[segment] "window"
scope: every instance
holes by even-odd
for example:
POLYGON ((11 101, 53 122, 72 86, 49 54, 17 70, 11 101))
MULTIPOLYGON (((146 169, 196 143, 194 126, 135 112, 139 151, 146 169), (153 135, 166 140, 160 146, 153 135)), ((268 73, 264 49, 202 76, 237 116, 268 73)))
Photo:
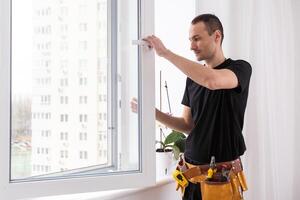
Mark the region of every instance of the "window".
POLYGON ((88 115, 86 114, 80 114, 79 117, 79 122, 84 123, 88 122, 88 115))
POLYGON ((68 86, 68 78, 63 78, 61 79, 60 80, 60 85, 61 87, 65 87, 68 86))
POLYGON ((67 159, 68 157, 68 151, 66 150, 61 150, 60 153, 60 158, 64 158, 67 159))
POLYGON ((79 135, 79 140, 82 141, 86 141, 87 139, 87 132, 80 132, 79 135))
POLYGON ((88 152, 86 151, 80 151, 79 158, 79 159, 83 159, 87 160, 88 158, 88 152))
POLYGON ((42 95, 40 96, 41 104, 42 105, 47 105, 51 104, 51 96, 49 95, 42 95))
POLYGON ((60 96, 60 104, 68 104, 68 96, 60 96))
POLYGON ((82 86, 86 86, 87 84, 87 77, 80 77, 79 80, 79 85, 82 86))
POLYGON ((154 83, 154 53, 146 47, 132 45, 132 41, 153 33, 153 0, 99 0, 99 7, 91 1, 31 1, 2 0, 0 8, 1 18, 0 48, 2 49, 0 56, 0 133, 0 194, 3 199, 22 199, 32 197, 76 193, 150 185, 155 182, 155 162, 154 83), (139 99, 139 114, 131 113, 129 101, 134 97, 139 99), (83 3, 87 5, 84 19, 78 15, 79 9, 83 3), (78 31, 78 25, 83 22, 89 25, 83 31, 78 31), (84 55, 78 47, 78 44, 86 49, 84 55), (78 99, 81 95, 84 106, 80 106, 78 99), (82 142, 77 138, 81 131, 82 142), (68 73, 62 73, 66 68, 70 68, 68 73), (82 86, 77 81, 82 76, 82 86), (16 148, 17 144, 22 144, 23 148, 16 148), (69 34, 62 34, 62 30, 66 30, 69 34), (101 74, 102 82, 97 80, 101 74), (97 139, 101 131, 101 140, 97 139), (89 87, 82 87, 87 83, 89 87), (98 101, 101 94, 102 101, 98 101), (102 112, 102 117, 97 116, 102 112), (23 123, 17 123, 20 119, 23 123))
POLYGON ((68 122, 68 118, 69 118, 68 114, 60 114, 60 122, 68 122))
POLYGON ((60 132, 60 140, 63 141, 67 141, 68 139, 68 132, 60 132))
POLYGON ((80 96, 79 99, 79 104, 87 104, 87 96, 80 96))

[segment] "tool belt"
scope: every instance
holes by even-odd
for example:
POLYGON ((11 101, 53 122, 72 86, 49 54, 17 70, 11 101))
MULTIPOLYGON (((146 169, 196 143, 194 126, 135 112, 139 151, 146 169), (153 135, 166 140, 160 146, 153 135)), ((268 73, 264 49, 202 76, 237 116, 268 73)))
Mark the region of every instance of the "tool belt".
POLYGON ((201 195, 203 200, 243 200, 243 191, 247 191, 247 186, 245 177, 240 159, 232 160, 234 161, 216 163, 212 163, 212 161, 210 165, 194 165, 186 162, 183 155, 181 155, 176 169, 173 173, 173 176, 177 183, 177 187, 176 190, 181 189, 182 195, 184 195, 185 189, 189 183, 195 184, 200 183, 201 191, 201 195))

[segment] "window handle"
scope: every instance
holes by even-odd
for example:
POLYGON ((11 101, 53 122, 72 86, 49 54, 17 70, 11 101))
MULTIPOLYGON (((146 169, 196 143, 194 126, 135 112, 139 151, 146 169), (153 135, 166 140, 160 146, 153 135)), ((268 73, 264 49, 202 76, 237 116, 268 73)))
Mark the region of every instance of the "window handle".
POLYGON ((150 50, 150 48, 149 44, 145 41, 141 39, 139 40, 132 40, 132 45, 136 45, 148 47, 150 50))

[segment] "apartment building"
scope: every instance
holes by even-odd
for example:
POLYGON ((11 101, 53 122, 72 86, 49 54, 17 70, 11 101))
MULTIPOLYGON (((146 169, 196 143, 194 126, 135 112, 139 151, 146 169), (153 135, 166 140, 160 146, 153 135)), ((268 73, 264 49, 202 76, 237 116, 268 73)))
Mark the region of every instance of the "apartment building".
POLYGON ((33 10, 33 32, 33 57, 32 114, 32 175, 40 175, 107 163, 107 85, 107 5, 105 0, 93 0, 87 1, 83 0, 73 1, 62 0, 50 1, 41 1, 35 0, 33 10))

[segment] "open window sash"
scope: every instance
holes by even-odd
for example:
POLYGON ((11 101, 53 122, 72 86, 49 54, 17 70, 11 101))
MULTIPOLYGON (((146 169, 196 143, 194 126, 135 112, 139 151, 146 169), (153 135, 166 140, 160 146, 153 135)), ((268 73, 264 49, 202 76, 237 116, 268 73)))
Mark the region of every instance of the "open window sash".
MULTIPOLYGON (((59 172, 16 179, 12 179, 12 171, 11 167, 12 153, 12 138, 11 134, 12 116, 11 112, 12 108, 12 28, 12 2, 9 0, 0 0, 0 19, 1 23, 0 42, 0 144, 0 193, 1 199, 19 199, 35 197, 92 192, 116 189, 139 187, 146 187, 155 183, 155 116, 154 112, 155 98, 154 53, 145 46, 137 46, 138 52, 136 57, 132 58, 137 63, 138 73, 137 81, 138 115, 138 127, 136 136, 138 147, 135 153, 138 158, 138 164, 136 168, 130 168, 118 171, 120 166, 107 170, 94 166, 86 167, 59 172)), ((120 111, 120 105, 129 104, 130 95, 127 89, 128 85, 132 84, 129 77, 126 74, 126 67, 120 64, 126 54, 123 55, 126 50, 122 49, 122 40, 125 39, 128 43, 132 45, 130 39, 134 40, 138 40, 154 32, 154 0, 137 0, 137 4, 138 8, 136 13, 138 26, 137 38, 125 37, 124 29, 120 31, 121 22, 124 18, 115 13, 120 11, 126 13, 132 12, 130 11, 123 11, 131 7, 123 1, 111 0, 109 3, 109 37, 111 42, 108 44, 110 57, 108 61, 113 69, 108 72, 109 77, 108 82, 110 90, 107 97, 111 101, 107 104, 109 112, 108 116, 110 124, 116 125, 107 128, 112 131, 111 136, 112 143, 111 154, 111 163, 118 165, 125 162, 130 156, 127 152, 126 156, 122 157, 122 151, 129 151, 122 142, 118 140, 118 136, 126 137, 128 133, 130 121, 124 113, 129 112, 128 107, 126 111, 120 111), (112 132, 117 128, 118 132, 112 132), (121 84, 119 79, 123 79, 121 84)), ((63 151, 61 155, 66 156, 63 151)), ((128 0, 129 3, 134 1, 128 0)))

